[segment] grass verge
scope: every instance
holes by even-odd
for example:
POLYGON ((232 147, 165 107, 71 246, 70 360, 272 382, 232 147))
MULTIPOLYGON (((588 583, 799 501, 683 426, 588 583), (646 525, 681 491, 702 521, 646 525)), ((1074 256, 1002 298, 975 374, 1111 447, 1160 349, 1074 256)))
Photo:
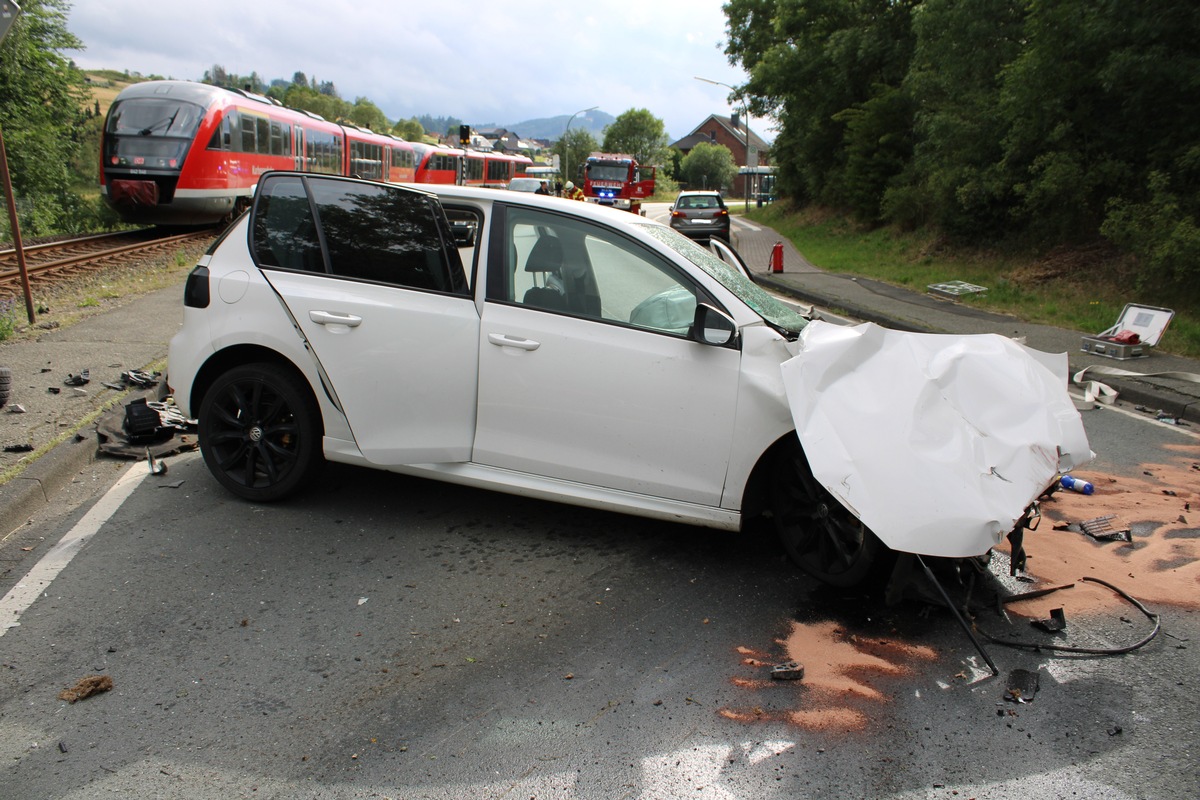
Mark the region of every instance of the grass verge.
POLYGON ((1128 303, 1171 308, 1175 314, 1157 349, 1183 356, 1200 358, 1200 304, 1136 290, 1134 267, 1130 260, 1103 246, 1059 251, 1040 256, 954 249, 926 233, 902 233, 889 229, 862 230, 838 216, 812 211, 796 212, 783 203, 748 210, 746 218, 768 225, 787 238, 813 264, 831 272, 849 273, 924 292, 929 284, 958 280, 986 287, 986 294, 964 296, 958 302, 1013 315, 1025 320, 1095 334, 1113 326, 1128 303))

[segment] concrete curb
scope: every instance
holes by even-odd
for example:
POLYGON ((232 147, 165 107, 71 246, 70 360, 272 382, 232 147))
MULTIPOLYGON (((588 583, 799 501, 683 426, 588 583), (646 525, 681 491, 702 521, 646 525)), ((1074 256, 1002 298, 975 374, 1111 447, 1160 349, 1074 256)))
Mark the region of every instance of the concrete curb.
MULTIPOLYGON (((84 435, 81 431, 34 460, 22 473, 0 487, 0 505, 9 524, 15 524, 13 530, 23 525, 37 513, 51 503, 56 492, 69 484, 74 477, 97 459, 96 438, 84 435)), ((0 535, 7 535, 11 531, 3 530, 0 535)))

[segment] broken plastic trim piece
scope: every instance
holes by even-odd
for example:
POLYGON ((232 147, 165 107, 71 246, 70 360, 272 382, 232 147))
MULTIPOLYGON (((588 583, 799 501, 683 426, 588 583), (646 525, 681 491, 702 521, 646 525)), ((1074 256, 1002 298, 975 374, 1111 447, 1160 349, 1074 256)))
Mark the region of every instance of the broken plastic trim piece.
POLYGON ((1067 626, 1064 609, 1060 607, 1051 610, 1049 619, 1031 621, 1031 625, 1039 628, 1047 632, 1055 633, 1065 630, 1067 626))

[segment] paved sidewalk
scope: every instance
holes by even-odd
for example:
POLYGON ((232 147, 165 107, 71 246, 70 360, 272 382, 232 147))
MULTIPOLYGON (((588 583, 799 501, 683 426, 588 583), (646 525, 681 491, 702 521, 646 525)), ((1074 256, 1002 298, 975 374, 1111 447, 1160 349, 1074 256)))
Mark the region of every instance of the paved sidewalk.
POLYGON ((54 492, 71 481, 97 457, 97 439, 93 422, 83 424, 90 414, 144 393, 106 387, 104 383, 122 387, 121 373, 152 368, 166 357, 168 343, 182 321, 183 278, 178 285, 137 297, 67 327, 47 330, 32 338, 0 342, 0 364, 12 369, 12 397, 0 411, 0 446, 33 446, 34 453, 0 452, 0 473, 22 468, 19 475, 0 486, 0 541, 53 498, 54 492), (69 375, 78 375, 87 368, 90 382, 80 388, 64 384, 69 375), (43 454, 44 449, 64 434, 68 438, 43 454))
MULTIPOLYGON (((119 384, 122 371, 151 368, 165 359, 169 341, 182 322, 182 278, 179 285, 138 297, 66 328, 46 331, 34 339, 0 342, 0 365, 12 368, 12 399, 0 412, 0 446, 29 444, 40 450, 62 434, 78 431, 44 454, 0 452, 0 473, 23 466, 19 476, 0 486, 0 540, 52 500, 55 490, 68 483, 96 458, 97 444, 93 423, 81 424, 88 415, 111 404, 124 402, 130 395, 101 385, 119 384), (63 381, 87 368, 91 381, 84 387, 67 387, 63 381), (22 406, 26 413, 12 413, 15 406, 22 406)), ((1080 352, 1081 332, 1019 322, 1014 318, 973 309, 956 302, 845 275, 825 272, 808 263, 789 242, 784 241, 784 272, 769 272, 771 249, 781 238, 773 231, 735 217, 733 240, 761 284, 824 308, 900 329, 954 333, 993 333, 1025 337, 1030 346, 1048 352, 1068 352, 1072 371, 1091 365, 1116 367, 1139 372, 1179 371, 1200 373, 1200 362, 1159 353, 1131 361, 1115 361, 1080 352)), ((1169 379, 1102 378, 1119 391, 1122 401, 1176 414, 1193 423, 1200 422, 1200 385, 1169 379)))

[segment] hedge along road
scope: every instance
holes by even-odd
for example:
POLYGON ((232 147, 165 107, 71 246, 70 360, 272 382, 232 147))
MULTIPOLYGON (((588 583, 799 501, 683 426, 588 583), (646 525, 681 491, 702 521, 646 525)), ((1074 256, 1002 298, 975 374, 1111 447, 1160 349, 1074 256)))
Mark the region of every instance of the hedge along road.
MULTIPOLYGON (((994 679, 946 610, 910 598, 891 608, 866 595, 831 592, 796 573, 769 536, 729 534, 596 512, 331 464, 318 490, 291 503, 255 507, 220 490, 195 453, 170 459, 167 474, 149 476, 144 462, 102 473, 109 492, 42 516, 29 529, 35 557, 65 551, 75 555, 0 638, 0 745, 9 797, 84 798, 106 793, 170 797, 812 797, 1184 797, 1193 791, 1198 712, 1194 698, 1197 552, 1195 479, 1200 450, 1190 432, 1105 409, 1084 413, 1093 446, 1102 456, 1080 475, 1097 485, 1095 496, 1059 495, 1028 542, 1032 575, 1077 584, 1046 599, 1066 611, 1067 632, 1043 635, 1027 623, 1048 613, 1036 602, 1008 606, 1011 624, 993 610, 987 581, 974 587, 979 626, 994 634, 1108 646, 1134 641, 1151 627, 1136 610, 1079 577, 1108 575, 1162 616, 1164 633, 1136 653, 1118 657, 1065 658, 993 646, 988 649, 1003 674, 994 679), (1119 512, 1135 527, 1133 544, 1098 544, 1054 525, 1097 513, 1119 512), (1037 671, 1041 688, 1028 704, 1004 701, 1010 671, 1037 671), (112 689, 71 704, 58 694, 93 674, 111 677, 112 689), (794 658, 806 666, 803 681, 772 681, 771 668, 794 658)), ((14 571, 0 587, 6 594, 29 579, 14 571)), ((996 579, 1017 592, 1041 586, 996 579)))

